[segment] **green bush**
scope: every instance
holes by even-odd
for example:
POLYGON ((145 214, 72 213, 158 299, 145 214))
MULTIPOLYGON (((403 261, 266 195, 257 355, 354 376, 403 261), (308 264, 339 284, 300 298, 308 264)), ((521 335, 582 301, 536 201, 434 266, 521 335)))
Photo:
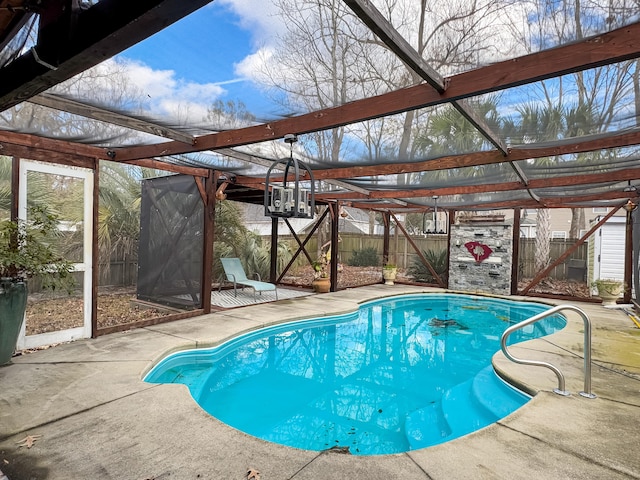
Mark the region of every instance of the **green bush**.
MULTIPOLYGON (((427 250, 422 253, 434 270, 444 281, 447 270, 447 251, 443 250, 439 251, 427 250)), ((427 266, 423 264, 420 258, 417 258, 409 268, 408 273, 417 281, 427 283, 437 283, 427 266)))
POLYGON ((59 255, 55 246, 55 236, 59 234, 57 216, 49 212, 46 206, 34 206, 29 209, 30 221, 20 220, 13 221, 7 220, 0 222, 0 277, 16 280, 24 280, 34 277, 39 278, 44 288, 64 288, 70 293, 75 283, 72 275, 73 269, 73 264, 59 255))
POLYGON ((378 255, 376 249, 371 247, 367 247, 359 251, 354 251, 351 257, 348 261, 348 265, 353 266, 378 266, 378 255))

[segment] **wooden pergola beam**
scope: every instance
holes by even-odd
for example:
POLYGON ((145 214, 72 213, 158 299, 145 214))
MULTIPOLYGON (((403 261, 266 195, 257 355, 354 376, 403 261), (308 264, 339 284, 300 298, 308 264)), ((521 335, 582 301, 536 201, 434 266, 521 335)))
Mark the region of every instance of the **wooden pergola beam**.
MULTIPOLYGON (((493 184, 471 185, 464 185, 438 188, 403 190, 383 190, 373 191, 366 197, 373 199, 401 198, 406 199, 408 198, 468 194, 524 190, 524 185, 518 181, 493 184)), ((634 168, 600 173, 550 177, 529 180, 528 189, 562 187, 581 185, 607 184, 640 178, 640 168, 634 168)), ((342 199, 348 198, 348 194, 340 195, 342 199)), ((319 194, 317 198, 323 198, 323 194, 319 194)), ((335 198, 336 194, 330 197, 335 198)))
POLYGON ((0 142, 0 155, 10 156, 11 157, 28 159, 50 163, 54 163, 78 167, 93 169, 95 167, 96 159, 79 155, 42 150, 30 147, 15 145, 6 146, 0 142))
MULTIPOLYGON (((493 210, 523 208, 530 208, 534 209, 543 208, 586 208, 593 207, 595 201, 622 200, 630 198, 630 194, 621 190, 594 194, 557 197, 545 197, 537 201, 530 198, 522 198, 500 201, 481 203, 476 202, 472 204, 462 201, 456 204, 454 208, 458 211, 485 210, 493 210)), ((390 206, 388 202, 382 201, 368 201, 356 200, 347 203, 353 207, 368 210, 384 211, 389 210, 390 206)), ((427 211, 432 209, 430 206, 413 204, 408 202, 405 207, 393 206, 394 211, 401 210, 405 212, 412 211, 427 211)), ((447 210, 446 205, 441 208, 447 210)))
MULTIPOLYGON (((314 170, 314 179, 319 180, 345 179, 371 176, 390 175, 441 170, 488 165, 508 161, 524 160, 554 156, 580 153, 603 149, 618 148, 640 144, 640 129, 631 129, 609 136, 596 135, 556 145, 540 147, 512 147, 506 160, 498 151, 479 152, 469 154, 453 155, 417 162, 392 163, 369 166, 360 166, 354 165, 345 167, 314 170)), ((265 179, 261 177, 244 177, 238 176, 238 182, 249 187, 258 187, 265 179)), ((339 193, 335 198, 349 199, 348 193, 339 193)), ((618 180, 635 179, 618 176, 618 180)), ((355 194, 353 198, 365 198, 355 194)), ((0 132, 0 143, 2 138, 2 132, 0 132)))
POLYGON ((212 0, 138 0, 134 2, 127 0, 102 0, 87 9, 73 12, 73 19, 66 8, 59 13, 47 10, 46 15, 41 21, 41 27, 36 45, 0 70, 0 112, 10 108, 89 68, 145 39, 210 2, 212 0))
POLYGON ((210 149, 228 148, 282 138, 287 134, 301 134, 319 131, 376 118, 501 90, 588 69, 619 62, 640 56, 640 22, 575 43, 501 62, 450 77, 446 91, 440 94, 427 83, 352 102, 343 105, 259 125, 200 136, 194 146, 187 146, 179 142, 166 142, 158 145, 118 148, 115 153, 118 160, 127 160, 185 153, 210 149))
POLYGON ((442 170, 495 164, 510 161, 516 161, 579 153, 603 149, 617 148, 640 144, 640 129, 634 129, 609 136, 597 136, 577 138, 570 142, 565 142, 561 145, 538 147, 512 147, 506 158, 496 151, 478 152, 469 154, 453 155, 417 162, 392 163, 372 166, 355 166, 318 170, 314 170, 314 179, 323 180, 335 178, 354 178, 368 176, 389 175, 442 170))
MULTIPOLYGON (((454 155, 418 162, 393 163, 373 166, 352 166, 328 169, 314 170, 315 180, 326 180, 432 171, 503 163, 507 160, 498 151, 489 151, 458 155, 454 155)), ((104 149, 78 143, 39 137, 34 135, 0 130, 0 154, 73 165, 78 166, 85 166, 86 158, 104 158, 104 149)), ((573 154, 603 149, 624 147, 640 143, 640 129, 633 129, 609 136, 593 136, 557 145, 541 147, 512 147, 508 156, 508 160, 522 160, 569 154, 573 154)), ((157 159, 146 159, 126 162, 132 164, 179 173, 186 173, 206 177, 205 168, 179 166, 157 159), (196 168, 200 173, 184 170, 196 168)), ((255 188, 265 181, 262 177, 238 177, 238 183, 255 188)), ((228 155, 233 152, 235 158, 263 165, 259 158, 229 150, 219 152, 228 155)), ((354 194, 350 197, 348 193, 335 194, 337 198, 366 198, 362 195, 354 194)), ((617 174, 616 180, 632 180, 635 178, 617 174)))
MULTIPOLYGON (((525 187, 520 181, 491 184, 450 186, 452 187, 420 189, 410 189, 376 190, 366 194, 356 192, 322 193, 317 194, 316 198, 320 200, 330 200, 353 201, 371 199, 394 199, 401 198, 405 200, 413 198, 419 198, 437 196, 472 194, 523 190, 525 187)), ((631 169, 622 169, 601 173, 573 175, 529 180, 528 189, 562 187, 580 185, 607 184, 640 178, 640 167, 631 169)), ((570 202, 572 197, 563 197, 563 201, 570 202)), ((629 195, 622 192, 621 199, 629 195)))
POLYGON ((211 170, 206 168, 193 167, 181 165, 170 164, 166 162, 161 162, 154 159, 142 159, 126 163, 133 165, 175 173, 191 175, 193 176, 207 178, 211 170))
POLYGON ((190 145, 195 142, 195 137, 167 127, 155 123, 108 110, 74 100, 64 98, 45 92, 43 92, 29 99, 30 103, 70 113, 92 119, 138 131, 178 141, 190 145))
POLYGON ((12 155, 12 149, 14 146, 23 147, 28 147, 36 151, 44 151, 96 159, 105 158, 104 149, 99 147, 61 140, 53 139, 31 134, 19 133, 0 130, 0 154, 7 155, 12 155))

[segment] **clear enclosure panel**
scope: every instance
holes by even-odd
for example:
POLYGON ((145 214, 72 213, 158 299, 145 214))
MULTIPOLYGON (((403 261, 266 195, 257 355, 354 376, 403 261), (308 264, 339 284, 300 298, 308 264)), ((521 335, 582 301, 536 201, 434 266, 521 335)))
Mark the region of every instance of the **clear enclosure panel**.
POLYGON ((521 210, 518 268, 518 291, 521 292, 528 288, 528 293, 563 295, 582 298, 591 297, 588 279, 589 258, 593 258, 593 236, 577 247, 557 265, 552 268, 542 278, 537 279, 540 274, 545 271, 570 249, 574 247, 576 243, 588 230, 592 221, 585 220, 585 217, 592 218, 591 209, 556 209, 525 209, 521 210), (581 213, 577 210, 584 210, 580 221, 581 213), (535 284, 531 283, 536 278, 535 284))
POLYGON ((85 326, 84 309, 84 207, 83 200, 85 179, 81 178, 29 170, 27 174, 27 221, 32 222, 36 214, 34 209, 43 209, 49 214, 55 215, 58 220, 57 231, 51 233, 45 240, 53 246, 58 256, 74 264, 74 286, 70 292, 65 289, 53 288, 46 288, 41 278, 35 277, 28 280, 29 293, 25 327, 27 336, 67 330, 85 326))
POLYGON ((167 173, 149 169, 101 161, 99 207, 100 215, 98 235, 99 239, 98 266, 99 272, 97 321, 99 330, 103 330, 167 315, 178 311, 169 307, 139 301, 136 297, 138 273, 138 245, 140 233, 140 215, 141 183, 144 178, 158 177, 167 173))

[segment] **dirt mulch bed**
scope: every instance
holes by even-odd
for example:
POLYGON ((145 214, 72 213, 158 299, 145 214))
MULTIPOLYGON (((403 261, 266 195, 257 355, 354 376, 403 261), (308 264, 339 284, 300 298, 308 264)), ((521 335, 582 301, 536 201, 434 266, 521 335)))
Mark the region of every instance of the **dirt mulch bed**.
MULTIPOLYGON (((382 276, 381 267, 364 267, 342 266, 338 275, 338 288, 342 289, 382 282, 382 276)), ((282 280, 283 284, 302 287, 310 287, 314 278, 314 270, 310 267, 305 267, 290 271, 282 280)))
MULTIPOLYGON (((83 304, 81 296, 56 295, 46 294, 30 294, 28 300, 26 334, 31 335, 83 326, 83 304)), ((125 288, 100 287, 98 297, 98 328, 104 328, 164 316, 170 313, 161 309, 147 308, 135 304, 135 287, 125 288)), ((339 274, 338 285, 341 289, 383 282, 380 267, 359 267, 343 266, 339 274)), ((580 298, 590 298, 589 288, 585 283, 570 281, 557 281, 544 279, 530 293, 565 295, 580 298)), ((313 270, 308 267, 293 271, 282 279, 284 284, 301 287, 310 287, 313 277, 313 270)), ((399 271, 398 280, 411 280, 404 271, 399 271)), ((531 279, 525 279, 519 282, 520 291, 528 285, 531 279)))
MULTIPOLYGON (((27 318, 26 331, 27 335, 32 335, 83 326, 83 299, 78 296, 65 296, 46 294, 30 294, 27 307, 27 318)), ((135 290, 129 289, 116 289, 112 288, 98 294, 97 312, 98 318, 98 327, 103 328, 167 315, 168 312, 155 309, 143 308, 131 302, 136 298, 135 290)))
MULTIPOLYGON (((590 287, 584 282, 562 280, 544 279, 529 291, 529 294, 546 294, 570 296, 580 298, 591 298, 590 287)), ((524 279, 518 282, 518 290, 521 291, 528 286, 532 279, 524 279)))
MULTIPOLYGON (((28 295, 26 334, 31 335, 83 326, 83 301, 80 295, 53 294, 47 292, 28 295)), ((102 328, 131 323, 138 321, 164 316, 171 313, 161 309, 145 308, 133 302, 136 298, 135 287, 127 288, 100 287, 98 295, 98 327, 102 328)), ((382 278, 380 267, 356 267, 344 266, 339 275, 339 288, 347 288, 381 282, 382 278)), ((313 270, 309 267, 298 270, 284 277, 283 283, 294 286, 305 287, 310 287, 313 280, 313 270)))

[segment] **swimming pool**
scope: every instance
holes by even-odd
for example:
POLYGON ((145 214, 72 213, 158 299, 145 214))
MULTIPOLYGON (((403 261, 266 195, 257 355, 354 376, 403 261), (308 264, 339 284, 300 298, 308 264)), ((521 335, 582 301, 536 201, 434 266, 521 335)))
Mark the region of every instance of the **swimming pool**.
MULTIPOLYGON (((441 443, 484 427, 511 413, 528 401, 529 397, 509 387, 496 376, 491 366, 491 357, 499 348, 500 336, 507 327, 550 308, 544 304, 458 294, 414 294, 367 302, 352 314, 288 323, 252 332, 213 348, 180 352, 163 359, 144 379, 151 383, 182 383, 187 385, 193 398, 207 413, 240 430, 266 440, 308 450, 343 449, 357 455, 398 453, 441 443)), ((566 322, 562 316, 554 316, 518 331, 510 337, 510 344, 545 335, 563 328, 566 322)))

